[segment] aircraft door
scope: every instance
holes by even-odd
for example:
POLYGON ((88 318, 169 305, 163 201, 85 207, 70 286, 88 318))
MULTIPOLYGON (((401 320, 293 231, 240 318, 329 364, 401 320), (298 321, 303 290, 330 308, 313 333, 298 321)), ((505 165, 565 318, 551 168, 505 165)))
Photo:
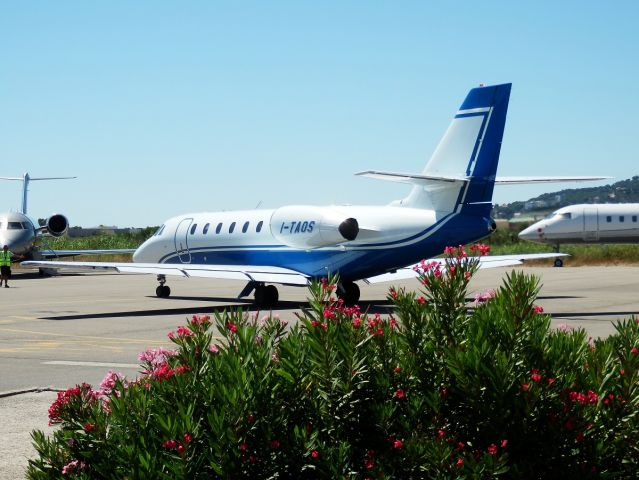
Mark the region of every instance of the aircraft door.
POLYGON ((185 263, 191 263, 191 257, 190 252, 188 246, 188 237, 189 229, 193 221, 193 218, 186 218, 179 223, 175 233, 175 248, 179 258, 180 262, 185 263))
POLYGON ((597 241, 599 238, 599 234, 598 209, 595 207, 585 207, 583 211, 583 237, 584 241, 597 241))

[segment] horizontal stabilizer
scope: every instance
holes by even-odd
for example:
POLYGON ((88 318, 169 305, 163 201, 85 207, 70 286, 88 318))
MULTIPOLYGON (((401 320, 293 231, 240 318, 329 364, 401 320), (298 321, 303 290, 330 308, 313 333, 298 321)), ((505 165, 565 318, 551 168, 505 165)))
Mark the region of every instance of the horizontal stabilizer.
POLYGON ((420 184, 433 181, 452 182, 461 182, 469 180, 469 177, 459 176, 455 176, 441 175, 437 176, 433 175, 413 174, 398 172, 390 172, 370 170, 368 171, 358 172, 355 175, 378 179, 381 180, 397 182, 401 183, 420 184))
POLYGON ((525 176, 515 176, 511 177, 495 177, 495 184, 508 185, 526 184, 547 183, 578 182, 604 180, 611 179, 614 177, 592 176, 525 176))
MULTIPOLYGON (((526 261, 556 258, 569 255, 562 253, 536 253, 538 254, 489 255, 490 256, 479 257, 479 268, 481 269, 514 266, 520 265, 526 261)), ((365 279, 365 282, 372 284, 410 279, 419 276, 415 268, 421 264, 421 263, 399 269, 392 273, 388 273, 379 275, 365 279)), ((445 266, 445 257, 426 260, 427 263, 435 261, 439 263, 443 269, 445 266)), ((467 257, 472 259, 478 257, 467 257)))

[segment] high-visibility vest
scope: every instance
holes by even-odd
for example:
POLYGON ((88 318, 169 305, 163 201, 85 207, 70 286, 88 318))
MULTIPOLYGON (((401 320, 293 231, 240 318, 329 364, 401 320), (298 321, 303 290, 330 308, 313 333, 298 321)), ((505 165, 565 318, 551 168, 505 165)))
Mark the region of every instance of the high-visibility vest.
POLYGON ((0 250, 0 266, 10 266, 11 264, 11 252, 2 250, 1 252, 0 250))

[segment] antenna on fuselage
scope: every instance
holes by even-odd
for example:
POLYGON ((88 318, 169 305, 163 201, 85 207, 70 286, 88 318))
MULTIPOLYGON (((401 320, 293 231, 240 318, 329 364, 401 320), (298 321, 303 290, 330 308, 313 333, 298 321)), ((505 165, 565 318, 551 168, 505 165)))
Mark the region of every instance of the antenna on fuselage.
POLYGON ((22 202, 21 213, 25 215, 27 214, 27 198, 28 186, 30 181, 47 180, 69 179, 73 179, 78 178, 74 176, 72 177, 38 177, 34 178, 30 177, 29 172, 24 173, 22 177, 0 177, 0 180, 17 180, 23 182, 22 195, 22 202))

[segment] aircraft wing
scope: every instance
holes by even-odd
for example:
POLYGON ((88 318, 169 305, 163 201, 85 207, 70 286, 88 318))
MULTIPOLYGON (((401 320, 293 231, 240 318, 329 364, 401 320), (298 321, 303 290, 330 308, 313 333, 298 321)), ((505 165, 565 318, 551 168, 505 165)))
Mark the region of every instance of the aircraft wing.
MULTIPOLYGON (((521 265, 526 260, 535 260, 553 258, 564 256, 568 256, 568 254, 558 253, 538 253, 536 254, 491 255, 480 257, 468 257, 470 258, 479 258, 479 269, 521 265)), ((410 266, 401 268, 392 273, 387 273, 364 279, 366 283, 372 284, 416 278, 418 275, 414 268, 420 264, 416 264, 410 266)), ((434 261, 439 262, 442 267, 445 265, 445 258, 436 258, 425 261, 428 263, 434 261)))
POLYGON ((52 269, 95 270, 110 270, 121 273, 131 273, 165 275, 187 277, 197 277, 240 280, 303 286, 308 284, 308 277, 302 273, 286 268, 266 266, 228 265, 199 265, 183 264, 108 262, 41 261, 23 261, 21 265, 52 269))
POLYGON ((50 258, 74 256, 85 255, 96 255, 119 254, 133 254, 136 249, 90 249, 86 250, 38 250, 36 254, 44 258, 50 258))

